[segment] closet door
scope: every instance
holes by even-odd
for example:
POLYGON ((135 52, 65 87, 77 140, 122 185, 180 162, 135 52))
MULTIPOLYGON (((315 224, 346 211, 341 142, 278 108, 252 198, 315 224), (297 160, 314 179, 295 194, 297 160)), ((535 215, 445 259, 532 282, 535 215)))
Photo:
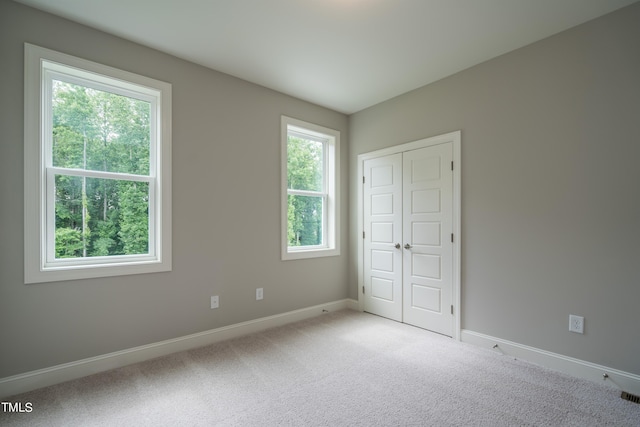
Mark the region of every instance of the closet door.
POLYGON ((403 322, 407 323, 449 336, 453 335, 454 317, 452 313, 453 307, 453 195, 452 144, 444 143, 403 153, 403 322))
POLYGON ((402 262, 403 250, 401 246, 402 240, 402 153, 364 161, 363 167, 364 183, 363 200, 364 228, 364 310, 368 312, 402 322, 402 262))
POLYGON ((453 311, 454 297, 454 175, 452 168, 454 145, 451 140, 426 146, 411 147, 406 150, 363 160, 363 281, 363 299, 365 311, 450 336, 454 336, 455 318, 453 311))

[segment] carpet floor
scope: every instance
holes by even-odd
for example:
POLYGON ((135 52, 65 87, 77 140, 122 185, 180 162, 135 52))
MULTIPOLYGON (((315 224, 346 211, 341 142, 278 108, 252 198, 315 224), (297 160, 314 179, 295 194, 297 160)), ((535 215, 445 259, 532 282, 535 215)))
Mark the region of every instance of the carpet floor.
POLYGON ((124 367, 5 399, 11 402, 32 403, 31 413, 0 413, 1 426, 379 426, 640 426, 640 405, 620 399, 620 391, 607 385, 574 378, 486 349, 459 342, 424 330, 364 313, 345 310, 204 347, 124 367))

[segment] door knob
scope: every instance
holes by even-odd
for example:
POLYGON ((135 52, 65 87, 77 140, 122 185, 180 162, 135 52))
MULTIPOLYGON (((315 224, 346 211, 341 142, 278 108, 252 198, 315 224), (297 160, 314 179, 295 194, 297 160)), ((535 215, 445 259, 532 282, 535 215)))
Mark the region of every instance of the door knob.
POLYGON ((407 249, 411 249, 412 246, 411 245, 407 243, 407 244, 404 245, 404 248, 407 249))
POLYGON ((400 243, 396 243, 395 246, 396 249, 400 249, 401 247, 400 243))

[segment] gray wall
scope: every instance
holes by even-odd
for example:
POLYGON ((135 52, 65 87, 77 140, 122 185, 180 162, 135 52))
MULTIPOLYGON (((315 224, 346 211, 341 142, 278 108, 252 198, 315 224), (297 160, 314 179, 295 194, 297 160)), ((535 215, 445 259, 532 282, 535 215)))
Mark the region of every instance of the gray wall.
MULTIPOLYGON (((630 372, 640 374, 640 330, 636 316, 640 299, 640 120, 640 2, 619 11, 466 70, 455 75, 350 116, 351 227, 356 227, 357 154, 452 131, 462 129, 462 328, 630 372), (568 332, 568 314, 585 316, 585 335, 568 332)), ((352 238, 351 283, 356 283, 356 232, 352 238)), ((356 285, 351 285, 350 296, 357 296, 356 285)))
POLYGON ((280 115, 283 114, 339 130, 342 134, 342 185, 343 227, 348 227, 348 117, 97 31, 12 2, 0 0, 0 131, 0 354, 0 378, 50 366, 348 297, 348 242, 344 233, 341 256, 314 260, 280 262, 280 115), (172 83, 173 96, 173 272, 29 285, 23 285, 23 46, 24 41, 172 83), (208 308, 210 295, 220 295, 220 309, 208 308), (255 301, 255 287, 264 287, 264 301, 255 301))

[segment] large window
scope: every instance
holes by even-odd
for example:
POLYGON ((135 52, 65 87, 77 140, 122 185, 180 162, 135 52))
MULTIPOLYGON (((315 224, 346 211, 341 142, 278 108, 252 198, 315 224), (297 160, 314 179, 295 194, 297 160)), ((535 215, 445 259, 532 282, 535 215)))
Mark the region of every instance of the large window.
POLYGON ((338 211, 339 165, 339 141, 340 135, 337 131, 283 116, 282 121, 282 238, 282 260, 339 255, 339 216, 338 211))
POLYGON ((171 127, 171 86, 165 83, 27 44, 25 48, 25 282, 29 283, 171 270, 171 127))

